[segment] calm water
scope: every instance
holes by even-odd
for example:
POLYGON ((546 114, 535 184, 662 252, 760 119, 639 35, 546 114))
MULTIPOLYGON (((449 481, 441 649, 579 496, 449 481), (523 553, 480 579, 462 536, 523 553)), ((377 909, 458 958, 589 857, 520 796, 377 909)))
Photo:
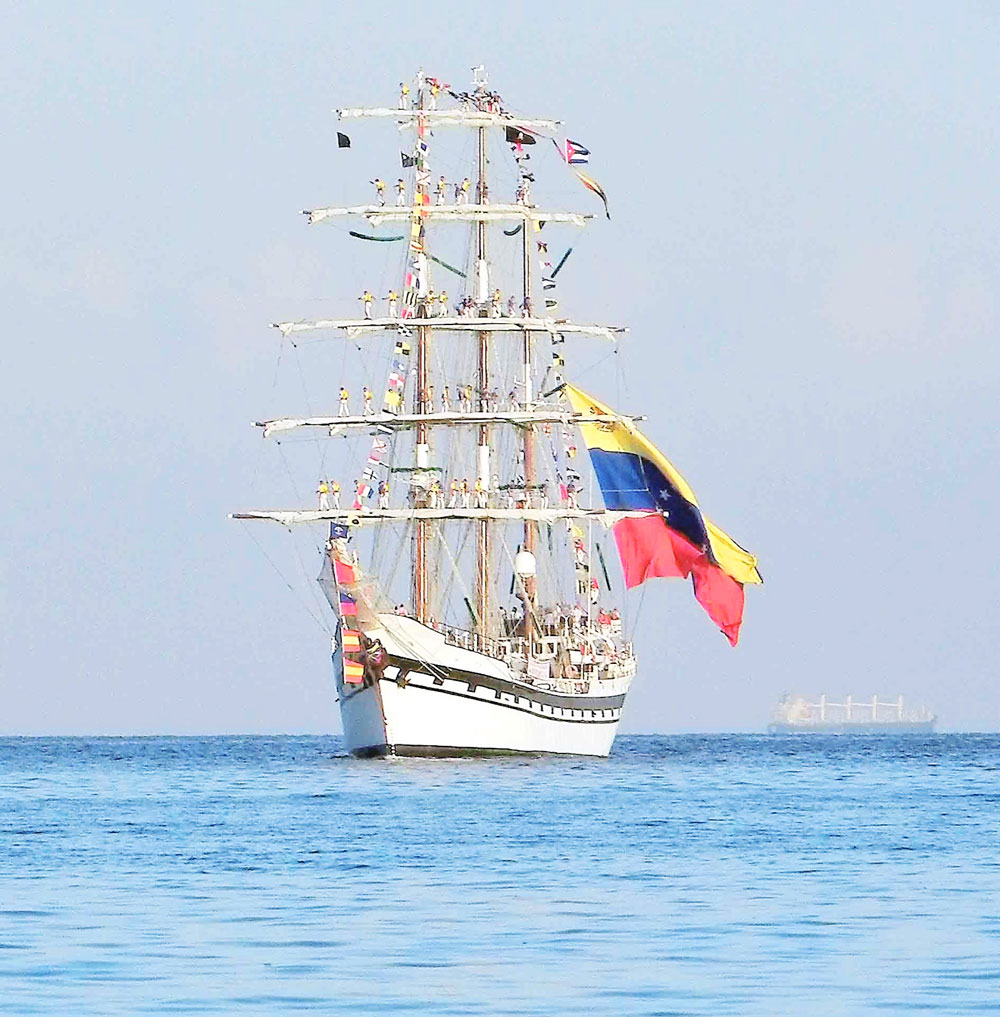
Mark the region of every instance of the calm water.
POLYGON ((926 1011, 955 1015, 1000 1011, 1000 736, 879 739, 712 737, 620 738, 610 761, 352 761, 333 738, 0 739, 0 1014, 547 1014, 848 1015, 926 1011))

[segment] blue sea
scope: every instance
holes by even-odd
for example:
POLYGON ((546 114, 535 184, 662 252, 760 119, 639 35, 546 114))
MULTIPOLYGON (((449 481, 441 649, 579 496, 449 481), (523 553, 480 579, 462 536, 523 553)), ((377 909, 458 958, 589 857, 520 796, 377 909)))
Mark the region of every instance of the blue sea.
POLYGON ((723 736, 621 737, 609 760, 533 759, 354 761, 333 737, 0 739, 0 1014, 118 1015, 159 1014, 679 1015, 1000 1014, 1000 736, 941 735, 890 738, 723 736))

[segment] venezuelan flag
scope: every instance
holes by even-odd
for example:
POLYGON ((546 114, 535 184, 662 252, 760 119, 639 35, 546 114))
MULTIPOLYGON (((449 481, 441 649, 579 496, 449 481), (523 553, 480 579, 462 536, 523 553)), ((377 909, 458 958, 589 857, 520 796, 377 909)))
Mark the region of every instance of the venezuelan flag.
POLYGON ((567 383, 563 389, 575 411, 588 416, 607 416, 609 420, 579 424, 608 510, 649 513, 620 519, 613 527, 627 587, 634 587, 653 577, 692 577, 695 597, 735 647, 738 640, 744 605, 744 584, 762 584, 756 558, 703 516, 693 491, 677 470, 631 422, 616 415, 609 407, 567 383))

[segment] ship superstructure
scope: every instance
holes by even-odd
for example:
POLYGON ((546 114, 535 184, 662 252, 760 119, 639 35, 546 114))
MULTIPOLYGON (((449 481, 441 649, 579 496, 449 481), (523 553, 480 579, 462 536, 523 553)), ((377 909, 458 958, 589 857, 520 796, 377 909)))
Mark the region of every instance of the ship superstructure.
POLYGON ((800 695, 786 694, 772 712, 768 729, 770 733, 900 733, 933 732, 937 717, 925 706, 914 709, 906 709, 902 695, 892 700, 882 700, 876 695, 864 700, 848 695, 841 703, 822 694, 814 703, 800 695))
MULTIPOLYGON (((401 91, 399 107, 340 109, 340 121, 385 120, 412 139, 394 195, 377 178, 375 203, 310 209, 309 223, 363 220, 351 237, 401 246, 401 281, 384 296, 365 289, 362 316, 281 322, 282 336, 340 335, 358 345, 364 371, 380 365, 386 379, 380 403, 368 387, 341 383, 336 414, 272 418, 258 423, 265 437, 281 441, 303 436, 339 441, 355 464, 342 501, 337 481, 320 481, 317 508, 241 512, 233 518, 322 526, 327 532, 320 582, 336 615, 333 662, 347 748, 356 755, 542 752, 607 755, 637 666, 608 564, 614 524, 654 516, 663 527, 667 511, 640 483, 648 503, 609 505, 605 477, 595 477, 578 445, 594 453, 594 437, 581 441, 581 427, 610 435, 634 431, 634 418, 616 413, 565 383, 567 344, 584 335, 612 342, 626 329, 617 325, 576 323, 558 316, 550 293, 562 262, 548 252, 560 227, 584 227, 589 213, 543 210, 533 202, 528 146, 556 135, 559 122, 509 113, 479 68, 471 92, 459 92, 422 73, 401 91), (464 129, 472 138, 469 174, 449 180, 433 174, 435 144, 446 129, 464 129), (498 133, 516 184, 513 195, 500 194, 491 177, 498 133), (456 228, 466 235, 464 260, 438 242, 456 228)), ((655 563, 642 575, 674 575, 655 563)))

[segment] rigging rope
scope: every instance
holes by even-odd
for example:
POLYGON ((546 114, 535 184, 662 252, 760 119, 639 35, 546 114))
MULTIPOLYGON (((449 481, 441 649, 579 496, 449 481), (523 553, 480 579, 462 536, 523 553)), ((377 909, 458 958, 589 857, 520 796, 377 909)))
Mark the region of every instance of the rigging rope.
POLYGON ((241 521, 241 526, 251 538, 262 554, 284 583, 293 596, 322 630, 328 635, 332 634, 330 627, 315 615, 310 605, 302 600, 295 588, 289 581, 280 568, 272 559, 247 525, 245 521, 241 521))

